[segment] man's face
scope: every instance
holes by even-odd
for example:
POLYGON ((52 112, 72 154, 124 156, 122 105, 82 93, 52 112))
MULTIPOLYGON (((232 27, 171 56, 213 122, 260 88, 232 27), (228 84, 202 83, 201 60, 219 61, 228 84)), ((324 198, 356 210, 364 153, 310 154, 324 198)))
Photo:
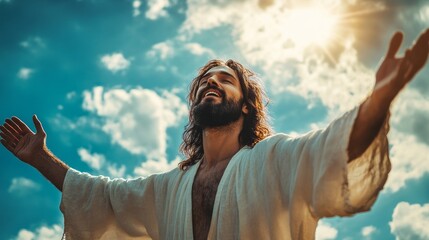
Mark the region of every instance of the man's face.
POLYGON ((243 103, 243 97, 240 83, 236 74, 232 69, 226 66, 218 66, 210 69, 200 80, 196 96, 196 104, 192 110, 195 118, 195 123, 202 128, 224 126, 236 121, 239 119, 242 113, 247 113, 247 109, 243 103))

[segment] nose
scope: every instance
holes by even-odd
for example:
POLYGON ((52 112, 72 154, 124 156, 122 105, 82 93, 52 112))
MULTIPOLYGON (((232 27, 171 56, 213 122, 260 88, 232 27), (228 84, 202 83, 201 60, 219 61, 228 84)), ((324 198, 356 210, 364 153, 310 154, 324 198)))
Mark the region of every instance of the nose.
POLYGON ((219 86, 219 83, 217 77, 215 75, 211 76, 209 79, 208 77, 207 84, 210 85, 208 86, 213 85, 219 86))

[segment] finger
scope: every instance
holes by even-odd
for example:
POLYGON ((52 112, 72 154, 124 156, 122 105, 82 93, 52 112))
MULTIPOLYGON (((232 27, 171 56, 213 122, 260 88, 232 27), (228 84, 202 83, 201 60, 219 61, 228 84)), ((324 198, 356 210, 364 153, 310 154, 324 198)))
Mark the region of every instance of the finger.
POLYGON ((390 42, 388 51, 386 55, 386 58, 394 58, 401 45, 403 38, 403 33, 401 32, 396 32, 392 38, 390 42))
POLYGON ((6 121, 3 126, 13 135, 18 139, 19 139, 20 135, 17 130, 16 130, 6 121))
POLYGON ((426 46, 428 45, 429 37, 429 29, 428 29, 420 35, 415 44, 415 46, 426 46))
POLYGON ((411 54, 409 57, 411 62, 412 61, 415 65, 415 70, 417 71, 423 67, 427 60, 429 52, 429 30, 425 30, 427 31, 420 35, 416 42, 413 46, 411 50, 411 54))
POLYGON ((21 133, 22 131, 21 129, 16 123, 9 119, 6 119, 5 122, 7 123, 17 131, 15 132, 21 133))
POLYGON ((36 128, 36 133, 41 133, 45 134, 45 132, 41 123, 35 114, 34 116, 33 114, 33 122, 36 128))
POLYGON ((14 153, 14 147, 13 147, 9 144, 3 139, 0 140, 0 141, 3 146, 11 152, 14 153))
POLYGON ((18 139, 16 138, 11 134, 10 134, 8 130, 2 126, 0 126, 0 131, 1 129, 0 135, 3 139, 7 141, 8 143, 16 145, 18 143, 18 139))
POLYGON ((33 133, 25 123, 20 120, 20 119, 16 117, 12 117, 12 121, 14 121, 20 128, 23 132, 28 133, 33 133))

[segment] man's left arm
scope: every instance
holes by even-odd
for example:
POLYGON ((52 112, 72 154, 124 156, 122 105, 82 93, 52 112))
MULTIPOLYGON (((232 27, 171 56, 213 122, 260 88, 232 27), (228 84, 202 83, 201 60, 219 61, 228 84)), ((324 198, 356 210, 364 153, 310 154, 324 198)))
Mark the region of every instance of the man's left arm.
POLYGON ((412 47, 406 50, 405 56, 400 58, 395 57, 396 54, 402 42, 403 34, 398 32, 393 36, 386 56, 379 68, 376 75, 376 82, 373 90, 369 97, 361 104, 350 137, 348 149, 349 162, 361 156, 370 145, 377 135, 386 120, 389 113, 389 109, 391 104, 394 99, 407 83, 411 81, 416 74, 422 69, 427 61, 429 52, 429 28, 418 37, 418 38, 412 47))

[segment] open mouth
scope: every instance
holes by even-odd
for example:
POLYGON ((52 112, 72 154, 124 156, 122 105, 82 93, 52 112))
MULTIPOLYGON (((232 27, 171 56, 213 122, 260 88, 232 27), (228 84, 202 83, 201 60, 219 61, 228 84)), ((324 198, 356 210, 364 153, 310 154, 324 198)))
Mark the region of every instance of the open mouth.
POLYGON ((211 96, 216 97, 220 97, 222 96, 220 92, 218 90, 214 89, 207 89, 209 90, 205 91, 203 95, 202 94, 203 98, 211 96))

